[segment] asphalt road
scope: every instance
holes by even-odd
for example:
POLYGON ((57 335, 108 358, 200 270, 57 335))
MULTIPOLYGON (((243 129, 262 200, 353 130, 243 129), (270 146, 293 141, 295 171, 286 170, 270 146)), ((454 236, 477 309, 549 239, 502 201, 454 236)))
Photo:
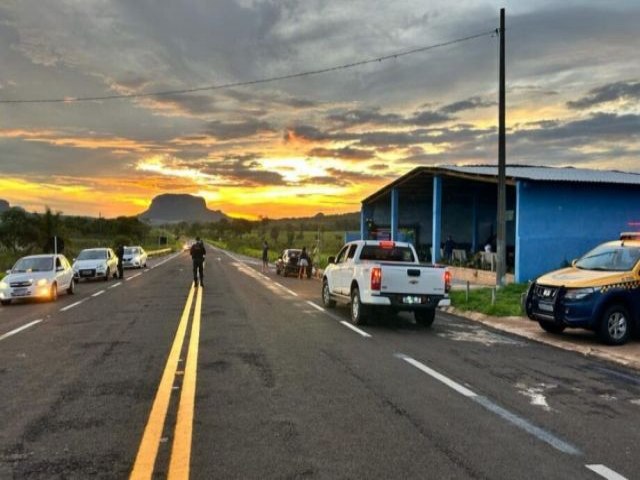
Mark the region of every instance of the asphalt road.
POLYGON ((194 478, 203 479, 358 478, 509 479, 640 478, 640 376, 637 372, 516 337, 446 314, 439 314, 431 330, 419 328, 406 313, 353 330, 345 306, 330 310, 321 308, 319 281, 277 277, 273 271, 263 276, 256 262, 210 249, 205 270, 205 288, 192 289, 190 261, 185 253, 153 261, 147 271, 127 271, 127 280, 81 284, 74 296, 61 296, 57 303, 29 303, 0 308, 0 478, 194 478))

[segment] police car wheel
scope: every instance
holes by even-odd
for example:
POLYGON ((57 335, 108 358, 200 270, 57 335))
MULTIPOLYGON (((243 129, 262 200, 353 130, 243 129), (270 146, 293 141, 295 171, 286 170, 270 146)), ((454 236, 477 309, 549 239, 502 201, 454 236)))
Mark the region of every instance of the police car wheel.
POLYGON ((564 325, 548 321, 543 321, 541 320, 538 322, 541 328, 547 332, 557 334, 562 333, 565 329, 566 327, 564 325))
POLYGON ((598 334, 603 343, 611 345, 621 345, 627 342, 631 334, 630 317, 628 310, 623 305, 613 305, 605 310, 600 323, 598 334))

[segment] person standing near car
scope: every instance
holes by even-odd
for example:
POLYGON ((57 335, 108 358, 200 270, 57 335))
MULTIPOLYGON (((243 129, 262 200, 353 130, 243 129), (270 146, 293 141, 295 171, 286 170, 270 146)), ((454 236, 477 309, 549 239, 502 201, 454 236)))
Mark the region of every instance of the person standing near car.
POLYGON ((300 279, 304 279, 304 275, 307 273, 307 269, 309 265, 309 258, 306 249, 306 247, 303 247, 298 261, 299 270, 298 274, 298 278, 300 279))
POLYGON ((206 250, 203 243, 198 236, 196 238, 196 242, 191 246, 190 250, 190 254, 192 258, 193 268, 193 275, 195 287, 198 288, 198 284, 202 287, 204 286, 203 281, 203 273, 204 261, 206 253, 206 250))
POLYGON ((117 269, 118 271, 118 277, 121 281, 124 277, 124 261, 125 247, 121 242, 117 247, 116 251, 116 255, 118 259, 117 269))
POLYGON ((268 244, 265 239, 264 241, 263 239, 262 252, 262 272, 268 272, 268 244))

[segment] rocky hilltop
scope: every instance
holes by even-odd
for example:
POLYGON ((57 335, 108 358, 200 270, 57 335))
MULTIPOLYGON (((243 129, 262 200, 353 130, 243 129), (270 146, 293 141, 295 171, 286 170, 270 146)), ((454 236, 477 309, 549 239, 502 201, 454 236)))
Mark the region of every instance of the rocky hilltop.
POLYGON ((156 225, 161 224, 185 222, 191 223, 198 222, 216 222, 227 217, 223 212, 208 209, 204 198, 186 194, 165 194, 154 197, 148 210, 139 215, 140 220, 156 225))

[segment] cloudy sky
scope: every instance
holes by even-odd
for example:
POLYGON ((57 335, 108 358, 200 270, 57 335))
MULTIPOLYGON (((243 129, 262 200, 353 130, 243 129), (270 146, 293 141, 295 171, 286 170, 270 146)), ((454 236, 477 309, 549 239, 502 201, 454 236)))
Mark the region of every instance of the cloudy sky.
POLYGON ((497 90, 498 38, 490 33, 497 28, 500 7, 507 8, 507 163, 640 171, 640 3, 636 0, 535 0, 500 2, 473 0, 125 0, 1 0, 0 5, 0 101, 50 99, 142 94, 238 83, 327 68, 482 34, 479 38, 394 59, 331 72, 268 83, 177 94, 65 103, 0 103, 0 198, 36 211, 47 205, 66 213, 110 216, 141 213, 156 194, 167 192, 200 194, 211 207, 235 216, 254 218, 357 211, 361 199, 417 165, 497 163, 497 90))

